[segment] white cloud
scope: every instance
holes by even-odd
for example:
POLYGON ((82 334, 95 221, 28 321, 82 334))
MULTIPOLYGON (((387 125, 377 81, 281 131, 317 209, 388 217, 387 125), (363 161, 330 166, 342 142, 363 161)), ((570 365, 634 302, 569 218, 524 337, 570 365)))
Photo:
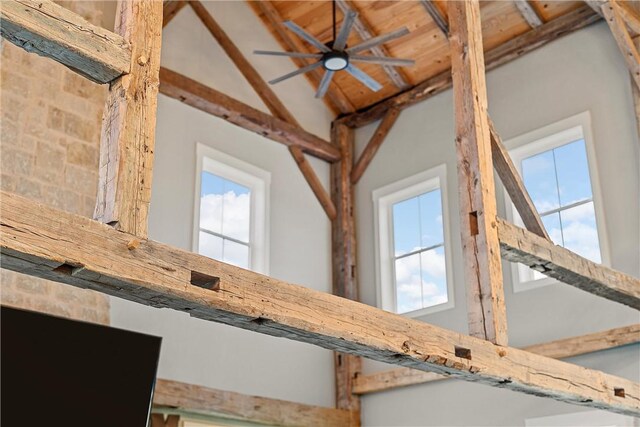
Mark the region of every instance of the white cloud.
POLYGON ((209 194, 201 197, 200 218, 200 227, 230 237, 246 242, 249 242, 250 220, 250 195, 246 194, 236 195, 234 191, 229 191, 223 195, 217 194, 209 194))

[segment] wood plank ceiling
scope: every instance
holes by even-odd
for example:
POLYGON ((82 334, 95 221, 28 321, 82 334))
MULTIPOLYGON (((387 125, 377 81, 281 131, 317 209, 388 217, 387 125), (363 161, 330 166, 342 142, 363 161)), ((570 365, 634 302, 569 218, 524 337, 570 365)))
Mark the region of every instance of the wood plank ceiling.
MULTIPOLYGON (((359 18, 364 26, 368 28, 373 36, 384 34, 405 26, 411 31, 409 35, 383 45, 383 49, 391 56, 416 60, 416 64, 411 67, 395 68, 408 85, 413 86, 450 68, 450 50, 446 35, 433 17, 439 12, 447 21, 446 2, 441 0, 405 1, 363 1, 341 1, 359 13, 359 18)), ((502 1, 481 1, 482 26, 485 51, 496 47, 532 29, 536 24, 533 14, 543 23, 556 19, 585 5, 580 1, 545 1, 535 0, 502 1)), ((391 79, 389 74, 379 65, 361 63, 357 65, 383 85, 379 92, 370 91, 346 72, 336 72, 329 96, 340 96, 344 94, 351 111, 360 110, 402 91, 401 85, 391 79)), ((332 6, 329 0, 311 1, 300 1, 283 0, 268 2, 283 21, 291 19, 325 44, 332 39, 332 6)), ((278 28, 279 23, 264 13, 264 8, 253 4, 254 10, 287 52, 291 51, 280 35, 284 27, 278 28)), ((351 33, 348 44, 352 46, 362 41, 356 30, 351 33)), ((338 27, 342 20, 342 7, 338 7, 338 27)), ((311 78, 309 82, 317 88, 317 79, 311 78)), ((313 51, 311 46, 301 42, 308 51, 313 51)), ((338 112, 346 113, 345 108, 336 108, 338 112)), ((295 34, 289 33, 290 37, 297 38, 295 34)), ((264 76, 271 79, 279 76, 264 76)), ((273 57, 273 60, 287 60, 273 57)))

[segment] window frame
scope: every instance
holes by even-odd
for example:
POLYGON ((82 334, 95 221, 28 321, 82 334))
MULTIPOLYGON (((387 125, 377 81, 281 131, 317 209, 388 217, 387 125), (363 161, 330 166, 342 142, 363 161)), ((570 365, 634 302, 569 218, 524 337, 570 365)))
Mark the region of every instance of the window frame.
POLYGON ((196 172, 195 181, 192 250, 195 254, 199 252, 200 212, 201 177, 203 172, 207 172, 244 186, 250 189, 250 211, 249 258, 249 269, 256 272, 267 275, 269 274, 269 208, 271 173, 206 145, 201 143, 196 143, 196 172))
POLYGON ((447 172, 445 163, 428 170, 377 189, 372 192, 372 196, 374 211, 374 230, 376 273, 376 288, 377 306, 384 310, 396 313, 397 301, 397 296, 395 280, 395 265, 392 209, 394 204, 439 189, 441 195, 445 264, 448 302, 400 314, 411 318, 419 317, 451 309, 455 307, 453 263, 451 244, 447 185, 447 172))
MULTIPOLYGON (((522 160, 529 157, 582 139, 584 141, 591 187, 602 265, 610 266, 610 256, 604 208, 602 201, 600 182, 596 160, 590 113, 586 111, 511 139, 504 143, 518 173, 522 176, 522 160)), ((536 289, 558 283, 558 280, 548 277, 537 279, 533 279, 529 268, 518 263, 510 263, 513 291, 516 293, 536 289), (523 279, 523 275, 529 276, 523 279)), ((504 194, 506 216, 509 221, 519 226, 524 227, 519 215, 508 194, 505 189, 504 194)))

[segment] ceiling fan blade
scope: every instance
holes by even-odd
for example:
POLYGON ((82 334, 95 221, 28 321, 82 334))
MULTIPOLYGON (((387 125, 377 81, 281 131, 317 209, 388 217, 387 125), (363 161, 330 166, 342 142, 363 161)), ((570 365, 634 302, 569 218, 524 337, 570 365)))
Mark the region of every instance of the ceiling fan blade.
POLYGON ((318 98, 322 98, 326 93, 335 71, 327 70, 324 75, 320 83, 317 91, 315 97, 318 98))
POLYGON ((367 40, 357 45, 345 50, 349 53, 356 53, 387 42, 392 40, 409 34, 409 30, 405 27, 397 30, 390 33, 381 35, 367 40))
POLYGON ((292 21, 285 21, 284 25, 303 39, 322 52, 328 52, 331 50, 323 44, 318 40, 292 21))
POLYGON ((287 79, 295 76, 301 74, 311 71, 316 68, 320 67, 322 64, 321 60, 312 64, 306 66, 287 74, 273 80, 269 81, 269 84, 275 84, 287 79))
POLYGON ((357 16, 358 16, 357 11, 349 10, 345 15, 339 32, 333 44, 333 48, 339 51, 343 50, 346 45, 348 38, 349 34, 357 16))
POLYGON ((254 50, 253 54, 261 55, 282 56, 296 58, 313 58, 318 59, 322 57, 322 54, 307 53, 293 52, 284 52, 270 51, 254 50))
POLYGON ((382 87, 382 85, 358 68, 351 64, 344 69, 348 72, 371 90, 375 92, 379 91, 382 87))
POLYGON ((350 55, 349 60, 353 62, 373 63, 374 64, 396 66, 411 66, 415 64, 415 61, 410 59, 403 59, 388 57, 371 56, 357 55, 350 55))

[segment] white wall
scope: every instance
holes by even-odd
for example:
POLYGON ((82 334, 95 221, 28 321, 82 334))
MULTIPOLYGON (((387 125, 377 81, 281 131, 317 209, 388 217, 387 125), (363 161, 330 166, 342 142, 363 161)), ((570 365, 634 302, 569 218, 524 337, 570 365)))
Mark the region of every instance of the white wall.
MULTIPOLYGON (((283 145, 265 139, 166 97, 160 95, 157 125, 154 176, 150 224, 150 238, 189 250, 191 246, 195 190, 196 143, 201 142, 271 172, 270 229, 270 276, 326 292, 331 291, 330 224, 288 151, 283 145)), ((113 298, 111 316, 113 326, 142 331, 163 337, 159 377, 224 389, 318 405, 331 406, 335 403, 332 352, 312 346, 194 319, 183 313, 146 307, 113 298)), ((164 30, 161 64, 263 110, 267 110, 188 6, 164 30)), ((256 57, 250 53, 254 49, 281 50, 246 3, 247 2, 207 2, 206 6, 266 80, 294 69, 289 59, 256 57)), ((275 88, 277 93, 306 129, 328 139, 331 115, 322 103, 314 99, 312 90, 303 76, 275 88)), ((310 159, 322 180, 328 185, 329 166, 323 162, 310 159)))
MULTIPOLYGON (((600 23, 544 47, 488 74, 489 110, 499 132, 505 140, 585 111, 590 111, 593 129, 613 267, 636 276, 640 275, 639 207, 640 199, 638 147, 629 76, 620 53, 605 24, 600 23)), ((467 333, 466 303, 459 232, 457 182, 454 141, 454 122, 452 94, 448 91, 403 112, 356 189, 358 219, 360 287, 363 302, 376 305, 372 202, 370 193, 375 189, 440 164, 447 163, 449 190, 448 200, 452 226, 455 292, 455 309, 423 317, 424 321, 467 333)), ((363 420, 365 425, 524 425, 524 418, 579 411, 580 407, 475 384, 447 381, 369 395, 363 400, 363 420)), ((504 263, 505 289, 511 346, 522 346, 631 324, 640 320, 637 311, 560 284, 514 294, 511 284, 509 266, 504 263)), ((635 346, 574 358, 573 362, 639 381, 640 346, 635 346)), ((378 123, 357 131, 357 146, 361 150, 378 123)), ((365 369, 369 372, 391 368, 380 363, 366 362, 365 369)), ((505 206, 500 196, 499 209, 505 206)))

